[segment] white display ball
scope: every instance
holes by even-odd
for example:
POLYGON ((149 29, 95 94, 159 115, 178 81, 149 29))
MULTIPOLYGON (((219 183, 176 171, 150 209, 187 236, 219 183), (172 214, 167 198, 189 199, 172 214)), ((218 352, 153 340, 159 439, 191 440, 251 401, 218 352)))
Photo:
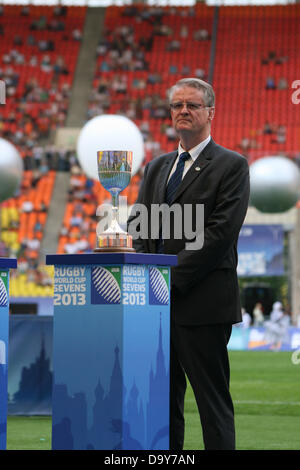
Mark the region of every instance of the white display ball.
POLYGON ((90 178, 98 180, 97 159, 97 151, 106 150, 116 150, 133 151, 132 171, 131 174, 133 175, 139 170, 144 158, 144 143, 142 134, 136 125, 129 119, 123 116, 115 115, 102 115, 93 118, 84 125, 79 135, 77 143, 77 155, 81 166, 86 175, 90 178))
POLYGON ((250 201, 253 206, 260 211, 266 213, 277 213, 284 212, 290 209, 296 204, 300 197, 300 171, 297 165, 287 158, 278 156, 263 157, 250 165, 250 201))
POLYGON ((4 139, 0 138, 0 202, 1 202, 13 196, 21 183, 23 171, 23 162, 21 157, 18 151, 13 144, 4 139))

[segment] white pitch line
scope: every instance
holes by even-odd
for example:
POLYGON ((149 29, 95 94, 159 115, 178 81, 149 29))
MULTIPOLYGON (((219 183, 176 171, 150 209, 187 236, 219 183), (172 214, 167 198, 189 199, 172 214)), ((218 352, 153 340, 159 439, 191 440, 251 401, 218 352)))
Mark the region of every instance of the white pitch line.
POLYGON ((240 404, 267 405, 285 405, 300 406, 300 402, 294 402, 276 401, 268 401, 250 400, 233 400, 235 404, 240 404))

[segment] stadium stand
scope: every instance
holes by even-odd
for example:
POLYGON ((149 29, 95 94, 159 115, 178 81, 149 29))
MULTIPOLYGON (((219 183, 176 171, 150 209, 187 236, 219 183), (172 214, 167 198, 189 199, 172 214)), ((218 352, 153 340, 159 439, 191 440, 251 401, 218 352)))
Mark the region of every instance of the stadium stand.
MULTIPOLYGON (((102 113, 126 115, 137 124, 144 136, 145 146, 145 163, 159 154, 173 150, 177 140, 171 130, 166 94, 168 88, 179 78, 192 75, 211 80, 215 89, 217 111, 213 126, 213 136, 216 141, 247 156, 249 163, 261 156, 281 153, 299 162, 299 146, 300 114, 291 100, 291 84, 297 77, 300 57, 294 44, 299 41, 299 24, 300 5, 249 7, 226 7, 214 8, 198 3, 195 7, 109 6, 105 11, 104 29, 99 28, 99 41, 95 56, 95 73, 86 112, 86 121, 102 113)), ((49 138, 47 130, 64 126, 86 12, 86 8, 65 6, 63 16, 56 16, 53 7, 30 7, 30 15, 22 15, 22 7, 5 7, 5 12, 0 18, 0 33, 6 42, 0 44, 1 68, 2 77, 8 67, 19 74, 17 85, 11 87, 12 97, 8 96, 8 106, 0 108, 0 135, 8 139, 18 135, 17 123, 29 133, 37 132, 31 145, 18 145, 26 165, 26 169, 20 195, 2 204, 2 241, 14 252, 19 249, 24 239, 42 239, 44 226, 58 163, 53 163, 53 150, 43 143, 49 138), (30 35, 37 41, 51 39, 54 43, 54 51, 39 51, 36 44, 28 44, 30 35), (56 74, 53 68, 60 55, 69 72, 56 74), (27 195, 35 208, 30 214, 19 210, 26 200, 27 195), (53 31, 49 25, 53 19, 64 24, 64 29, 53 31), (33 78, 37 81, 28 93, 33 98, 29 103, 24 93, 33 78), (2 62, 4 54, 15 49, 19 52, 11 54, 9 65, 2 62), (41 68, 41 62, 45 55, 50 56, 50 63, 41 68), (8 24, 14 24, 13 34, 6 37, 8 24), (28 65, 33 55, 37 56, 38 65, 28 65), (22 45, 13 44, 17 35, 21 36, 22 45), (37 184, 32 188, 36 176, 36 170, 40 172, 37 184), (39 24, 42 29, 30 29, 33 23, 39 24), (25 64, 16 64, 22 54, 25 64), (59 108, 63 101, 62 113, 52 111, 59 108), (45 161, 49 170, 42 172, 45 161), (40 96, 35 96, 40 87, 40 96)), ((95 247, 96 207, 110 197, 100 184, 86 178, 75 158, 70 165, 70 185, 67 205, 57 247, 57 253, 89 251, 95 247)), ((121 194, 127 197, 130 206, 136 198, 143 167, 121 194)), ((35 259, 29 258, 30 269, 38 257, 35 252, 35 259)), ((25 276, 21 291, 26 290, 25 276)), ((29 261, 23 249, 25 264, 29 261)), ((13 277, 12 288, 16 291, 13 277)))
MULTIPOLYGON (((33 6, 27 7, 6 5, 1 13, 0 20, 0 78, 6 82, 6 104, 0 108, 0 136, 12 142, 17 148, 23 160, 25 170, 22 183, 18 194, 1 205, 1 240, 4 244, 5 255, 17 256, 20 262, 35 274, 37 280, 46 268, 39 272, 38 268, 39 250, 51 198, 56 171, 59 166, 59 156, 51 151, 51 146, 47 145, 56 129, 64 125, 68 108, 68 104, 80 43, 86 8, 82 7, 62 8, 43 6, 33 6)), ((26 295, 41 294, 38 283, 34 291, 27 282, 26 273, 19 277, 17 272, 17 277, 13 274, 11 289, 15 295, 26 295)), ((44 295, 49 295, 49 289, 44 289, 44 295)))
POLYGON ((206 78, 208 71, 213 14, 213 9, 199 4, 195 8, 183 7, 174 8, 120 7, 109 7, 106 11, 104 36, 99 42, 94 90, 89 107, 89 118, 102 106, 112 113, 121 113, 134 120, 146 135, 147 160, 152 158, 162 149, 166 151, 172 150, 174 146, 172 135, 168 140, 169 111, 166 99, 166 91, 174 81, 188 75, 196 75, 206 78), (151 149, 150 140, 160 143, 160 148, 151 149))
POLYGON ((251 161, 264 155, 284 154, 292 158, 296 156, 299 149, 300 114, 291 99, 291 85, 296 78, 300 63, 300 57, 296 45, 300 39, 299 23, 300 7, 296 5, 261 7, 221 7, 219 11, 216 52, 214 68, 214 85, 217 97, 217 111, 214 126, 214 138, 225 146, 238 150, 248 156, 251 161))

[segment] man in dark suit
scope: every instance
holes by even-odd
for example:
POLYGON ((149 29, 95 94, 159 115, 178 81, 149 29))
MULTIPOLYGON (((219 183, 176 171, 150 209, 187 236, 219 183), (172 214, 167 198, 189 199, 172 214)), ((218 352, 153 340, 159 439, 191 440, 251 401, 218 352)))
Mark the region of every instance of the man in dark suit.
MULTIPOLYGON (((203 204, 204 214, 202 228, 198 226, 198 238, 192 244, 183 233, 181 239, 174 235, 180 224, 183 229, 185 220, 171 219, 170 236, 163 241, 164 230, 160 228, 160 240, 142 237, 134 241, 134 246, 138 252, 177 254, 179 264, 171 270, 171 344, 170 369, 170 450, 182 450, 184 441, 184 401, 187 375, 194 392, 201 420, 205 449, 235 449, 234 411, 229 389, 229 365, 227 347, 233 324, 241 321, 241 312, 237 274, 237 243, 239 232, 247 211, 249 195, 249 174, 247 160, 239 154, 216 144, 210 136, 211 125, 214 115, 214 91, 209 84, 199 79, 181 79, 172 87, 169 94, 172 123, 180 139, 177 151, 158 157, 146 165, 137 203, 147 206, 149 214, 153 204, 179 204, 182 209, 188 203, 192 208, 192 225, 197 227, 196 206, 203 204)), ((129 231, 138 218, 134 214, 129 220, 129 231)))

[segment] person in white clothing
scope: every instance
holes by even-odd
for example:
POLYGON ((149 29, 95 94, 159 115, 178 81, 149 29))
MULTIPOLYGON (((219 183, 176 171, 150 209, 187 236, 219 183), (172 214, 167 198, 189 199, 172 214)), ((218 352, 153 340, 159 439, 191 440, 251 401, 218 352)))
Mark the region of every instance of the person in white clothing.
POLYGON ((273 304, 273 308, 269 320, 265 322, 266 333, 265 334, 265 339, 268 344, 270 344, 270 349, 275 350, 279 350, 282 344, 287 338, 288 328, 290 324, 290 320, 289 315, 286 314, 283 308, 282 303, 277 301, 273 304))

